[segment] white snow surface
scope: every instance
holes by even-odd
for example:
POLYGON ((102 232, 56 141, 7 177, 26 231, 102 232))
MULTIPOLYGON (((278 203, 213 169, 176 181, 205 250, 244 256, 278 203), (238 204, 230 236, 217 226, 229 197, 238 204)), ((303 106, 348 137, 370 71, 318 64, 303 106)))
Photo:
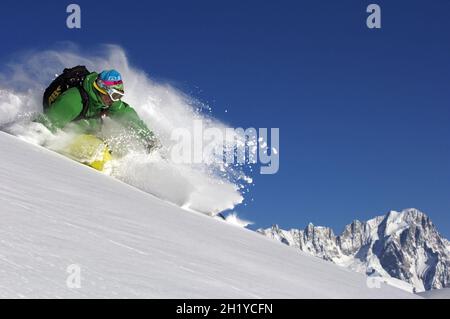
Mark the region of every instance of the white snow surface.
POLYGON ((234 226, 202 214, 189 212, 124 183, 41 147, 28 143, 0 131, 0 218, 0 297, 25 298, 225 298, 415 298, 413 294, 382 284, 380 288, 369 288, 365 276, 311 256, 301 254, 294 248, 282 245, 247 229, 234 226), (68 288, 66 282, 69 275, 66 271, 71 264, 81 268, 81 289, 68 288))
POLYGON ((450 288, 444 288, 442 289, 436 289, 424 292, 418 293, 418 295, 424 298, 429 299, 450 299, 450 288))

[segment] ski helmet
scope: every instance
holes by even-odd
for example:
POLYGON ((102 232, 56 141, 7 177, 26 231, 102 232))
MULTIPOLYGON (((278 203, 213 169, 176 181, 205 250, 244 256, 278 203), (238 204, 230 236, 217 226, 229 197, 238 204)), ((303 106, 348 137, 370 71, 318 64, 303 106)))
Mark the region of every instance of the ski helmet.
POLYGON ((94 87, 99 91, 104 94, 108 94, 113 101, 118 101, 123 97, 124 93, 124 87, 121 75, 118 71, 114 70, 105 70, 98 75, 97 79, 94 83, 94 87))

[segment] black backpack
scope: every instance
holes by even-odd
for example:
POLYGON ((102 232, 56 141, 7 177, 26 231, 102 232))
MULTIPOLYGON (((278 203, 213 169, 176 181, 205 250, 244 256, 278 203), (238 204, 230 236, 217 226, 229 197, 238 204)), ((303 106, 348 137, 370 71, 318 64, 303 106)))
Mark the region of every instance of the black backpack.
POLYGON ((82 100, 83 105, 83 109, 78 118, 84 118, 88 110, 89 104, 89 99, 88 94, 83 87, 83 82, 86 76, 90 74, 90 73, 85 66, 76 66, 72 68, 68 68, 64 69, 63 73, 53 80, 51 84, 47 88, 44 93, 43 98, 43 103, 44 111, 48 109, 56 100, 61 94, 71 88, 75 87, 79 90, 82 100))

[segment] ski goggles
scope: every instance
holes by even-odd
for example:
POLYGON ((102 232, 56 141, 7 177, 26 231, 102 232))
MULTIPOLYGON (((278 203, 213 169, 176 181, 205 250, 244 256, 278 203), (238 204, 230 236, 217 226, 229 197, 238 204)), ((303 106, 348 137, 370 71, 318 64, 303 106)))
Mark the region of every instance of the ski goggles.
POLYGON ((124 96, 124 92, 121 91, 114 88, 107 88, 106 91, 109 96, 110 97, 112 101, 119 101, 124 96))
POLYGON ((107 95, 111 98, 112 101, 118 101, 124 96, 124 92, 113 87, 108 87, 110 86, 103 85, 100 83, 94 82, 94 87, 101 93, 107 95))

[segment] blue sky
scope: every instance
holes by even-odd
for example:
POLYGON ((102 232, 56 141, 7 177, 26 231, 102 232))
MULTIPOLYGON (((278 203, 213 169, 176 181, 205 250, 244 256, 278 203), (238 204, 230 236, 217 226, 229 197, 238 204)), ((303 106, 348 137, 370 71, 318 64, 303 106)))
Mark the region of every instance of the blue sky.
POLYGON ((266 227, 278 222, 282 228, 303 227, 309 222, 331 226, 338 232, 353 219, 367 219, 392 209, 415 207, 428 213, 443 234, 450 238, 450 2, 445 0, 397 1, 330 0, 322 1, 74 1, 82 7, 82 30, 70 30, 65 27, 67 1, 6 1, 2 2, 0 25, 1 46, 0 57, 8 61, 15 52, 30 49, 47 49, 62 41, 71 41, 87 49, 103 43, 115 43, 126 49, 131 63, 159 79, 172 81, 181 88, 211 105, 215 116, 234 127, 280 127, 280 172, 272 176, 255 176, 256 186, 251 190, 254 201, 238 209, 240 215, 256 222, 256 227, 266 227), (369 3, 378 3, 382 10, 382 30, 370 30, 365 26, 366 8, 369 3))

